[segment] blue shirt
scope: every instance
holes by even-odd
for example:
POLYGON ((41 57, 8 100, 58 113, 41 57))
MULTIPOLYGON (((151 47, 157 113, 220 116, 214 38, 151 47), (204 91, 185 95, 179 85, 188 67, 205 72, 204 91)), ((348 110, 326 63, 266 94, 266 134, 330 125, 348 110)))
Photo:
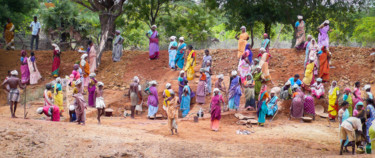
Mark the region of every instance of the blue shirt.
POLYGON ((289 80, 291 84, 292 87, 295 83, 298 85, 299 86, 301 86, 302 82, 299 78, 296 82, 294 82, 294 77, 291 77, 289 80))
POLYGON ((31 28, 32 26, 32 35, 37 35, 40 28, 41 28, 41 24, 38 22, 35 23, 33 20, 30 25, 31 28))

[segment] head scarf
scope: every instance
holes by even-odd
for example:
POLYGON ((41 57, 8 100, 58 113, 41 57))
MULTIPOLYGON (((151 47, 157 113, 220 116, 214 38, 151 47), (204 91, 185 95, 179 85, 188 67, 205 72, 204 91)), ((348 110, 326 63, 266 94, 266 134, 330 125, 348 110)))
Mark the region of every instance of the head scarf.
POLYGON ((268 37, 268 34, 266 33, 264 33, 264 36, 268 37))
POLYGON ((224 79, 224 75, 222 74, 216 76, 218 77, 216 78, 220 79, 224 79))
POLYGON ((355 109, 357 109, 357 106, 362 105, 363 106, 364 105, 363 102, 359 101, 355 106, 355 109))
POLYGON ((73 69, 76 70, 80 67, 79 66, 78 64, 74 64, 73 69))
POLYGON ((139 78, 136 76, 134 76, 133 81, 137 83, 139 83, 139 78))
POLYGON ((177 36, 171 36, 170 39, 174 41, 175 41, 176 37, 177 36))
POLYGON ((167 83, 166 86, 167 89, 171 87, 171 83, 167 83))
POLYGON ((26 56, 27 54, 27 52, 25 50, 21 50, 21 56, 26 56))
POLYGON ((61 78, 59 77, 57 77, 56 80, 57 83, 61 83, 61 78))
POLYGON ((285 84, 286 85, 291 85, 291 83, 289 79, 285 84))
POLYGON ((156 30, 157 26, 156 25, 152 25, 151 29, 152 28, 155 28, 156 30))
POLYGON ((312 35, 308 35, 307 38, 312 38, 312 35))
POLYGON ((179 74, 180 75, 186 72, 183 70, 181 70, 179 74))
POLYGON ((17 70, 13 70, 12 72, 11 70, 11 75, 13 76, 17 76, 18 75, 18 71, 17 70))
POLYGON ((74 111, 75 110, 75 106, 74 105, 70 105, 69 108, 70 111, 74 111))
POLYGON ((235 70, 234 69, 231 73, 232 76, 236 76, 237 75, 237 71, 235 70))
POLYGON ((322 78, 317 78, 317 82, 322 82, 322 78))
POLYGON ((98 82, 98 86, 104 86, 104 83, 102 82, 98 82))
POLYGON ((205 69, 204 68, 200 68, 200 72, 205 72, 205 69))
POLYGON ((60 51, 60 49, 58 45, 54 43, 52 45, 54 48, 54 50, 60 51))
POLYGON ((116 30, 116 33, 121 34, 121 31, 120 30, 116 30))
POLYGON ((275 94, 276 92, 276 91, 275 87, 271 89, 270 94, 273 94, 271 93, 275 94))
POLYGON ((39 114, 42 114, 43 112, 43 107, 38 107, 40 108, 37 108, 36 112, 39 114))
POLYGON ((298 84, 294 84, 292 89, 299 89, 299 88, 298 84))
POLYGON ((371 85, 368 85, 368 84, 364 86, 364 89, 367 90, 371 88, 371 85))
POLYGON ((90 72, 89 77, 95 77, 97 75, 95 73, 91 73, 90 72))
POLYGON ((214 92, 219 92, 221 91, 217 88, 214 88, 213 92, 216 93, 214 92))
POLYGON ((343 90, 346 92, 351 92, 351 89, 348 87, 347 87, 343 90))
POLYGON ((329 92, 329 94, 331 94, 335 88, 336 87, 337 87, 337 82, 336 81, 332 81, 331 86, 329 92), (332 86, 334 85, 332 84, 336 83, 336 86, 332 86))
POLYGON ((265 48, 264 49, 263 47, 259 49, 261 53, 262 52, 265 52, 266 51, 265 48))
POLYGON ((241 26, 240 30, 241 28, 241 30, 244 29, 245 29, 246 32, 246 27, 245 26, 241 26))
POLYGON ((85 66, 86 64, 85 58, 89 55, 85 54, 84 54, 81 56, 81 60, 80 64, 81 66, 85 66))
POLYGON ((328 20, 326 20, 322 23, 325 24, 329 24, 331 22, 328 20))
POLYGON ((298 20, 302 20, 303 18, 303 16, 299 15, 297 16, 298 20))
POLYGON ((179 39, 180 41, 184 41, 184 37, 180 37, 179 39))

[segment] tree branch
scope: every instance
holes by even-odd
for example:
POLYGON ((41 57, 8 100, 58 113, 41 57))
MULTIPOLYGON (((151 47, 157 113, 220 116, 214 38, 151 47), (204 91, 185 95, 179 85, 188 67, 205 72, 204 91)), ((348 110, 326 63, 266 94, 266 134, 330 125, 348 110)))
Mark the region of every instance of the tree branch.
POLYGON ((85 7, 94 12, 100 11, 98 9, 92 6, 89 6, 84 3, 80 0, 72 0, 72 1, 85 7))

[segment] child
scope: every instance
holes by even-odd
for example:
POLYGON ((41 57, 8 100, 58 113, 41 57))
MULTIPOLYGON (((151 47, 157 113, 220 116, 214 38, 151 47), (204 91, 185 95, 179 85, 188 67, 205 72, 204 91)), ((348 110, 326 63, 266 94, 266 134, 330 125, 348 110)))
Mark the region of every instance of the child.
POLYGON ((105 110, 105 105, 103 95, 103 88, 104 84, 102 82, 98 82, 98 90, 97 88, 95 92, 96 100, 96 107, 98 111, 98 115, 97 120, 98 118, 98 124, 100 124, 100 117, 104 114, 105 110))
POLYGON ((31 56, 32 57, 28 58, 28 65, 30 72, 30 84, 37 84, 39 79, 43 78, 42 77, 40 74, 36 65, 36 60, 34 52, 31 52, 31 56))
POLYGON ((196 94, 197 94, 196 98, 196 102, 200 104, 204 104, 205 103, 206 89, 207 85, 206 84, 206 78, 207 78, 205 73, 205 69, 203 68, 201 68, 200 71, 201 75, 200 80, 199 80, 197 89, 196 94))
POLYGON ((95 107, 95 102, 96 96, 95 98, 96 84, 97 82, 95 78, 96 74, 94 73, 90 73, 89 78, 90 76, 90 82, 88 88, 88 103, 90 107, 95 107))

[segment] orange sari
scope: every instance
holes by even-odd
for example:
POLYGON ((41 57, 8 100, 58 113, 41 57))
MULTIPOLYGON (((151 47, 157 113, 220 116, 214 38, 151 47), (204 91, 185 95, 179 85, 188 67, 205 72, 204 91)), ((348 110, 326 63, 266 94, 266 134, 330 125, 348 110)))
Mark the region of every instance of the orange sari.
MULTIPOLYGON (((319 74, 318 76, 324 80, 322 81, 328 81, 329 79, 329 60, 328 60, 330 56, 327 51, 322 51, 322 53, 319 58, 320 65, 319 70, 319 74)), ((322 50, 324 50, 323 47, 322 50)))
POLYGON ((6 48, 9 48, 14 49, 14 31, 15 27, 14 27, 13 23, 7 23, 5 27, 4 35, 6 43, 6 48))

